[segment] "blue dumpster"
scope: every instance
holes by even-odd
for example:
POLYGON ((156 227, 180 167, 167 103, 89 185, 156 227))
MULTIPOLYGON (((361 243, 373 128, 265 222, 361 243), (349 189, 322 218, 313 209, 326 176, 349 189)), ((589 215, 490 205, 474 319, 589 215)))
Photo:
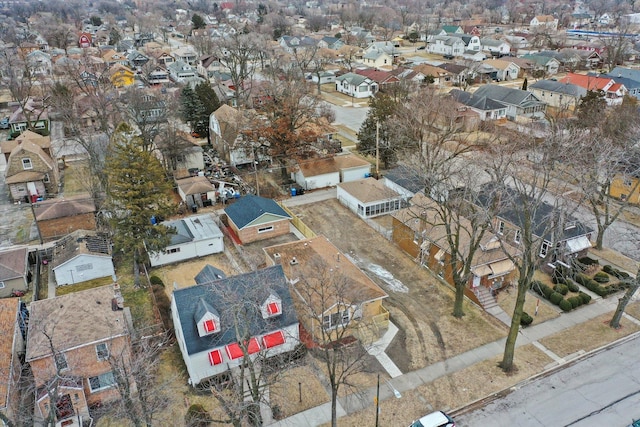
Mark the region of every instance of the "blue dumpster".
POLYGON ((297 189, 295 188, 291 188, 291 195, 292 197, 296 196, 297 193, 297 189))

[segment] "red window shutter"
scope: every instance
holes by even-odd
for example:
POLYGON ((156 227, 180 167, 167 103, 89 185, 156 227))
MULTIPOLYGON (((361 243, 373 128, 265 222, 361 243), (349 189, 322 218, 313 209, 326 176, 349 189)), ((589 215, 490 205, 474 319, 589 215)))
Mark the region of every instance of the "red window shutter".
POLYGON ((233 360, 243 357, 243 353, 241 348, 238 343, 232 343, 234 344, 230 344, 225 347, 228 357, 233 360))
POLYGON ((220 350, 214 350, 209 353, 209 360, 211 365, 214 366, 222 363, 222 356, 220 350))
POLYGON ((253 354, 259 351, 260 351, 260 345, 257 339, 254 337, 255 338, 251 338, 247 347, 247 350, 249 354, 253 354))
POLYGON ((216 326, 214 320, 210 319, 205 321, 204 326, 206 332, 213 332, 216 330, 216 326))
POLYGON ((267 309, 268 313, 270 316, 278 314, 280 314, 281 311, 279 306, 278 303, 274 302, 272 302, 268 304, 267 309))
POLYGON ((283 331, 279 330, 280 331, 273 332, 262 337, 264 347, 268 349, 285 343, 285 337, 283 331))

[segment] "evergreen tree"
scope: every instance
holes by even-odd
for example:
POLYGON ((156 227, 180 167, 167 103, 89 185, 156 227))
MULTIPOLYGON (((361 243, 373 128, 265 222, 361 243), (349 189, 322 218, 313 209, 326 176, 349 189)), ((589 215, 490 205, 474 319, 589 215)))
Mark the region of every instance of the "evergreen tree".
POLYGON ((195 94, 199 104, 195 125, 193 130, 201 136, 208 135, 209 125, 209 118, 212 113, 219 108, 221 104, 215 92, 212 88, 210 84, 206 82, 203 82, 195 87, 195 94))
POLYGON ((192 21, 192 27, 194 30, 201 29, 206 27, 206 23, 203 18, 199 15, 197 14, 193 14, 191 21, 192 21))
POLYGON ((109 44, 113 46, 115 46, 121 41, 122 37, 120 33, 117 28, 113 27, 112 27, 109 34, 109 44))
POLYGON ((141 138, 133 133, 133 129, 127 124, 121 123, 113 135, 107 159, 108 183, 108 204, 114 236, 114 243, 116 252, 132 258, 136 285, 139 285, 139 262, 144 261, 144 254, 164 250, 170 241, 170 229, 162 225, 152 225, 151 217, 162 218, 167 216, 172 212, 171 198, 171 185, 167 180, 161 163, 152 152, 144 150, 141 138))
POLYGON ((198 98, 194 90, 188 85, 183 88, 181 92, 180 105, 180 114, 183 120, 191 126, 192 130, 194 130, 195 124, 200 113, 200 106, 198 98))
POLYGON ((528 86, 528 81, 527 77, 525 77, 523 82, 522 89, 524 91, 526 91, 528 86))
POLYGON ((601 121, 601 119, 604 115, 607 105, 604 92, 600 90, 593 91, 589 89, 586 94, 582 97, 578 106, 576 114, 578 121, 578 126, 585 127, 592 127, 597 126, 601 121))
POLYGON ((388 119, 395 113, 398 103, 391 96, 379 93, 370 99, 370 108, 358 134, 358 148, 360 152, 374 156, 376 155, 376 145, 378 145, 379 157, 383 163, 385 169, 390 167, 396 160, 397 154, 395 147, 391 144, 391 130, 389 127, 388 119))

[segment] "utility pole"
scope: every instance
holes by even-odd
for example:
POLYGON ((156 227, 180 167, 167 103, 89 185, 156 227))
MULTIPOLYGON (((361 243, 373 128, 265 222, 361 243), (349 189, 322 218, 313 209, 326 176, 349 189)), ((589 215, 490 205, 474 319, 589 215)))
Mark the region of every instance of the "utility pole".
POLYGON ((375 401, 376 405, 375 427, 379 427, 379 394, 380 384, 379 377, 380 379, 380 375, 378 372, 377 378, 377 382, 376 397, 375 401))
POLYGON ((379 179, 379 128, 380 126, 379 121, 376 121, 376 179, 379 179))

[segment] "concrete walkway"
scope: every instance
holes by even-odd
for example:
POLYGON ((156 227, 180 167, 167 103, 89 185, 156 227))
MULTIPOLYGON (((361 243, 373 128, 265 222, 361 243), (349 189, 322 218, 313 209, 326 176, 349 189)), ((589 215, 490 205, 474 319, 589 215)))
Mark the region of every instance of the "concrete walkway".
MULTIPOLYGON (((380 385, 380 399, 385 400, 395 396, 391 386, 402 393, 432 382, 441 377, 461 370, 483 361, 494 358, 503 354, 506 338, 498 340, 418 370, 397 376, 389 381, 390 386, 380 385)), ((559 365, 586 353, 579 352, 569 357, 561 358, 551 352, 539 343, 541 339, 613 311, 616 307, 617 299, 611 297, 607 299, 599 298, 589 305, 568 313, 564 313, 554 319, 522 329, 515 347, 531 344, 535 345, 551 357, 554 361, 547 368, 559 365)), ((279 427, 314 426, 331 422, 330 403, 326 403, 270 425, 279 427)), ((356 395, 351 395, 339 398, 338 417, 359 411, 373 405, 373 398, 376 392, 376 388, 372 387, 356 395)))

